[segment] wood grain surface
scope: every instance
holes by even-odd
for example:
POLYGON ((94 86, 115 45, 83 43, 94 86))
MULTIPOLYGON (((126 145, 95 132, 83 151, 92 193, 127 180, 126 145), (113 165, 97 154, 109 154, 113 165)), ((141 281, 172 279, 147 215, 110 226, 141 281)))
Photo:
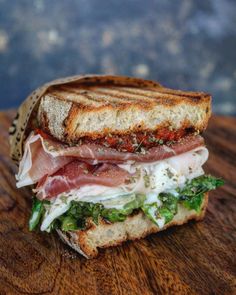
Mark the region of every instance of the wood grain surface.
POLYGON ((205 220, 201 222, 191 222, 185 226, 171 228, 163 232, 149 236, 148 238, 133 242, 127 242, 121 246, 104 250, 96 260, 87 260, 63 244, 55 234, 29 232, 27 226, 31 205, 31 195, 28 189, 16 190, 14 175, 16 168, 9 157, 8 128, 14 112, 0 112, 0 294, 96 294, 100 295, 127 294, 236 294, 236 147, 236 119, 227 117, 213 117, 210 122, 208 130, 205 134, 206 141, 210 151, 210 157, 206 167, 207 172, 217 176, 221 176, 227 181, 224 186, 211 194, 210 201, 205 220))

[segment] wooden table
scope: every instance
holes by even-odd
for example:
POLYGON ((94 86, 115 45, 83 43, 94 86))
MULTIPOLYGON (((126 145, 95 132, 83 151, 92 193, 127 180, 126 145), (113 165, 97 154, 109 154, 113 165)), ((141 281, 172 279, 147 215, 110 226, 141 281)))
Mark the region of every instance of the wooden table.
POLYGON ((16 190, 14 175, 16 170, 8 155, 9 150, 8 141, 8 128, 14 112, 1 112, 0 117, 0 280, 0 294, 99 294, 103 295, 126 294, 236 294, 236 147, 236 118, 222 117, 215 116, 211 119, 208 130, 205 135, 210 152, 210 157, 205 169, 214 175, 223 177, 226 181, 226 185, 211 194, 210 202, 205 220, 199 223, 193 222, 183 226, 171 228, 163 232, 149 236, 148 238, 133 242, 127 242, 121 246, 101 251, 100 257, 93 260, 87 260, 71 250, 60 241, 55 234, 28 232, 27 225, 31 206, 30 191, 26 189, 16 190))

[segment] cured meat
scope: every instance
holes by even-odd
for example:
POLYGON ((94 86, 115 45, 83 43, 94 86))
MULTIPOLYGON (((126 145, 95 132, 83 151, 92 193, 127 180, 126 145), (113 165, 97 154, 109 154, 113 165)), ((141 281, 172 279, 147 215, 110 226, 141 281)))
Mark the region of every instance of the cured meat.
POLYGON ((51 176, 44 177, 38 184, 36 189, 34 190, 37 194, 37 197, 41 199, 50 198, 71 190, 76 189, 84 185, 101 185, 111 187, 115 187, 125 183, 125 180, 129 178, 130 174, 128 172, 114 164, 104 164, 92 165, 76 160, 66 165, 51 176))
POLYGON ((160 145, 153 147, 142 153, 136 153, 120 152, 114 149, 92 144, 88 144, 74 147, 69 147, 62 149, 57 150, 56 154, 62 156, 75 156, 78 158, 83 159, 83 161, 89 161, 93 160, 98 163, 98 162, 102 162, 123 163, 129 161, 139 162, 144 163, 157 161, 165 159, 188 151, 200 146, 204 145, 204 139, 200 136, 187 136, 178 142, 174 143, 170 146, 164 145, 160 145))
POLYGON ((73 160, 75 158, 61 156, 55 157, 46 151, 47 149, 44 144, 40 136, 36 135, 37 136, 30 136, 27 140, 25 146, 25 152, 23 157, 20 163, 19 170, 18 174, 16 175, 17 183, 18 188, 36 183, 45 175, 50 175, 73 160))
POLYGON ((35 135, 31 134, 26 143, 24 155, 21 161, 18 175, 16 176, 18 181, 17 187, 20 187, 36 183, 43 177, 47 175, 51 175, 62 167, 76 158, 77 159, 84 162, 95 165, 99 163, 107 163, 120 164, 130 162, 130 161, 140 163, 149 163, 165 159, 188 151, 200 146, 204 146, 204 139, 198 135, 196 136, 190 135, 183 138, 179 141, 169 146, 165 145, 158 145, 140 153, 120 152, 114 149, 94 144, 85 144, 71 147, 49 138, 44 138, 39 134, 35 135))

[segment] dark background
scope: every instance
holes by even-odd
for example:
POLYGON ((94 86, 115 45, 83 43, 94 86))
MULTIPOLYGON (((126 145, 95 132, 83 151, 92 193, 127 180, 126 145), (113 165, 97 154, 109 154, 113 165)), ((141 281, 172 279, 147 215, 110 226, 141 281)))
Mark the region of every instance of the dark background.
POLYGON ((108 73, 138 76, 156 80, 169 87, 191 90, 201 90, 209 92, 213 95, 215 113, 236 115, 236 0, 185 0, 181 1, 151 0, 68 0, 64 1, 54 0, 0 0, 0 85, 1 89, 0 108, 16 107, 32 90, 41 84, 54 78, 83 73, 108 73))

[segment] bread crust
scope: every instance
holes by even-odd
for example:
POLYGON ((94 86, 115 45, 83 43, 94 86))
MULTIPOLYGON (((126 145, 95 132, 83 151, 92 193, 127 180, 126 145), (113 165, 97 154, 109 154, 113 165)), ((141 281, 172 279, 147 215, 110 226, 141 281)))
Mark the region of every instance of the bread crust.
MULTIPOLYGON (((173 112, 174 108, 180 105, 170 106, 170 100, 174 101, 173 95, 178 100, 184 102, 183 105, 188 101, 188 105, 196 108, 186 110, 184 114, 189 114, 190 119, 195 112, 195 121, 190 120, 190 123, 200 131, 206 128, 207 123, 211 113, 211 95, 201 92, 187 92, 169 89, 162 86, 157 82, 130 77, 106 75, 82 75, 58 79, 45 84, 32 92, 21 105, 13 122, 9 130, 10 138, 10 154, 12 159, 18 164, 23 155, 24 149, 24 142, 32 128, 32 122, 37 116, 38 110, 43 97, 55 87, 68 87, 76 88, 104 85, 111 87, 136 87, 136 92, 140 92, 143 89, 155 89, 161 96, 163 92, 169 97, 169 101, 166 97, 166 104, 164 98, 162 101, 163 108, 165 108, 164 116, 168 115, 169 108, 169 114, 173 112)), ((80 119, 82 112, 78 112, 78 108, 82 111, 86 104, 76 104, 64 97, 64 100, 57 99, 59 109, 62 113, 56 113, 55 100, 52 101, 52 116, 49 116, 49 112, 42 108, 41 115, 39 115, 41 124, 47 129, 48 128, 55 137, 66 140, 71 138, 71 141, 79 135, 75 132, 77 125, 75 118, 77 112, 76 118, 80 119), (63 107, 60 106, 60 102, 64 103, 63 107)), ((144 116, 140 123, 135 122, 130 128, 126 127, 116 131, 120 134, 123 132, 139 130, 139 128, 144 128, 148 130, 158 126, 158 121, 154 124, 147 115, 148 108, 146 103, 141 103, 139 99, 139 104, 134 104, 136 111, 143 111, 134 114, 135 118, 140 118, 140 114, 144 116), (152 124, 152 128, 145 127, 145 122, 152 124)), ((119 110, 116 105, 113 109, 115 113, 109 112, 112 118, 119 110)), ((106 132, 114 131, 114 127, 110 131, 108 128, 106 132)), ((109 122, 106 122, 106 128, 109 127, 109 122)), ((93 130, 89 132, 91 135, 95 132, 93 130)), ((103 109, 109 108, 107 104, 103 109)), ((81 130, 76 131, 82 135, 81 130)), ((123 111, 124 118, 127 114, 123 111)), ((132 114, 134 109, 130 108, 132 114)), ((94 115, 89 117, 94 119, 94 115)), ((84 131, 84 135, 89 133, 84 131)), ((83 124, 87 125, 86 120, 83 124)), ((88 106, 85 111, 88 112, 88 106)), ((102 133, 100 129, 98 133, 102 133)), ((133 94, 128 97, 133 97, 133 94)), ((94 112, 95 115, 99 112, 94 112)), ((131 117, 131 122, 134 120, 131 117)), ((95 121, 94 125, 97 125, 95 121)))
POLYGON ((39 106, 38 115, 38 120, 41 128, 54 137, 61 141, 71 143, 76 143, 81 137, 88 136, 95 139, 110 134, 123 135, 141 131, 145 131, 150 132, 158 130, 164 126, 171 127, 175 129, 184 128, 191 128, 197 131, 202 132, 207 126, 208 121, 211 114, 211 98, 209 94, 198 92, 187 92, 158 87, 154 88, 142 88, 133 88, 133 94, 129 93, 126 99, 126 94, 123 90, 124 87, 116 88, 116 96, 113 98, 113 87, 109 87, 105 88, 107 92, 104 98, 102 93, 96 92, 99 87, 93 87, 88 91, 86 86, 82 85, 76 90, 83 94, 82 90, 90 93, 90 98, 95 96, 97 101, 92 100, 89 105, 89 99, 81 101, 81 94, 75 94, 70 92, 70 87, 67 87, 68 93, 64 92, 60 93, 60 87, 56 90, 49 92, 43 97, 39 106), (142 96, 134 93, 139 90, 143 90, 142 96), (155 99, 149 96, 153 93, 154 97, 158 95, 155 99), (146 90, 148 97, 144 94, 146 90))
POLYGON ((63 241, 83 256, 89 259, 94 258, 99 254, 98 249, 101 248, 105 248, 119 245, 128 240, 133 240, 143 238, 150 234, 159 232, 175 225, 181 225, 193 219, 197 221, 201 220, 204 218, 208 202, 208 193, 205 193, 200 212, 198 215, 194 210, 186 210, 183 206, 179 205, 177 214, 172 221, 167 224, 161 229, 152 222, 140 211, 136 214, 127 217, 127 218, 124 222, 108 223, 103 220, 100 220, 98 225, 94 224, 90 219, 88 223, 89 225, 86 230, 81 230, 65 232, 58 230, 56 230, 63 241))
POLYGON ((128 77, 122 76, 104 75, 88 74, 86 75, 79 75, 56 79, 41 86, 32 92, 25 100, 21 105, 18 110, 14 120, 9 130, 10 150, 10 155, 13 160, 17 165, 21 159, 23 155, 24 149, 24 142, 32 127, 32 120, 36 120, 35 119, 41 99, 49 89, 55 86, 70 85, 79 85, 84 84, 88 85, 93 84, 100 84, 100 83, 112 85, 125 85, 141 87, 156 87, 163 88, 159 83, 149 80, 145 80, 138 78, 128 77))

